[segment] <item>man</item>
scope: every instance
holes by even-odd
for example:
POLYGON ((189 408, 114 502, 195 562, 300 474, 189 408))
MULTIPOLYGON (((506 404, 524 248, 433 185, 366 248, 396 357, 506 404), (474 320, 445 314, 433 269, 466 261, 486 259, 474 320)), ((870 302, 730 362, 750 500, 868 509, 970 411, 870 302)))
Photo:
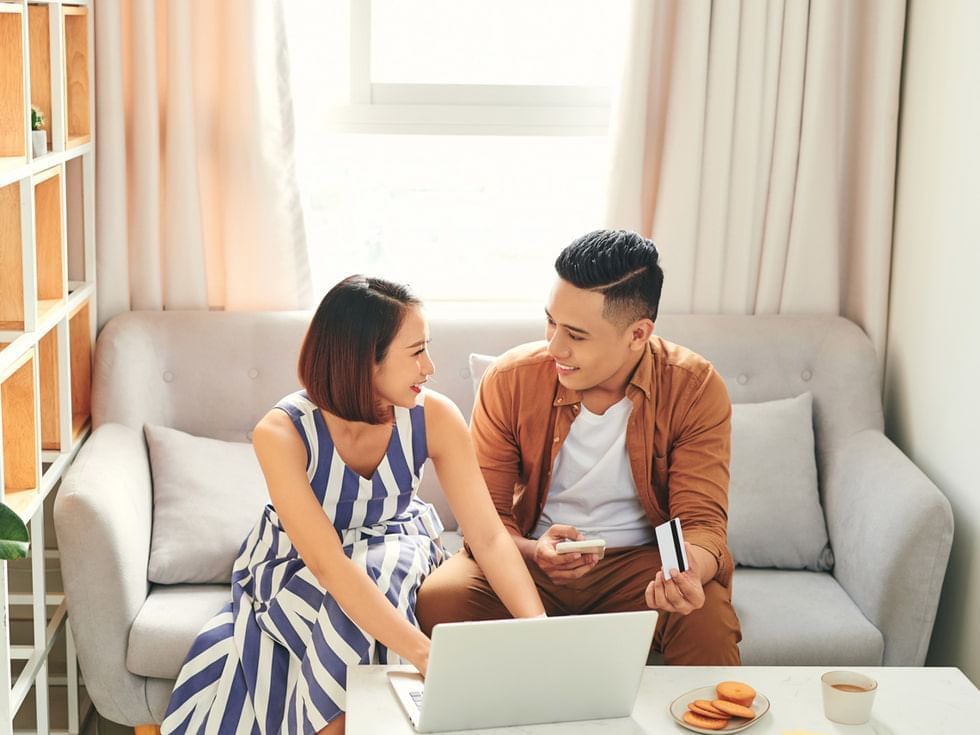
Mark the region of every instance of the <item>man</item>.
MULTIPOLYGON (((652 647, 671 665, 738 665, 740 626, 731 603, 732 559, 726 544, 731 405, 724 382, 705 358, 653 335, 663 279, 655 244, 630 231, 596 231, 579 238, 563 251, 554 264, 558 275, 547 302, 546 343, 525 344, 502 355, 483 377, 472 418, 471 433, 485 480, 502 520, 513 535, 537 585, 549 615, 613 612, 654 608, 661 611, 652 647), (654 527, 676 516, 682 523, 690 569, 664 580, 654 527), (589 537, 606 539, 606 555, 555 552, 558 542, 589 537)), ((441 622, 500 618, 509 616, 466 549, 439 567, 420 588, 416 610, 424 632, 441 622)))

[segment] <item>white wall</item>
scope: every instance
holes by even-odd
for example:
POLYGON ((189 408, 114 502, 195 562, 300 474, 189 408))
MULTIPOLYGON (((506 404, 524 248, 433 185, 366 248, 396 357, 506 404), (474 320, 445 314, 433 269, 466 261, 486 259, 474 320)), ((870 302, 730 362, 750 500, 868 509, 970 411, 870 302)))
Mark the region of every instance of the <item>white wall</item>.
POLYGON ((927 663, 957 666, 980 685, 980 160, 980 4, 972 0, 910 0, 900 130, 897 204, 885 388, 887 432, 951 500, 955 519, 954 544, 927 663))

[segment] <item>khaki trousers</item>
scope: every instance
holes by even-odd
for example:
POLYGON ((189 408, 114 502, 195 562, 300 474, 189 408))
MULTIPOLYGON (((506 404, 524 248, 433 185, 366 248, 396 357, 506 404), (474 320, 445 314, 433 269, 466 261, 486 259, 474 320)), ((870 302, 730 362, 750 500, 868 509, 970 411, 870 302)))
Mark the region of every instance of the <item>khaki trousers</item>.
MULTIPOLYGON (((653 547, 627 547, 607 550, 604 558, 583 577, 561 586, 554 584, 533 564, 527 565, 549 616, 646 610, 645 589, 661 566, 659 551, 653 547)), ((730 590, 713 580, 705 586, 705 605, 687 615, 660 612, 650 653, 661 653, 666 664, 728 666, 741 664, 738 643, 741 638, 740 625, 732 604, 730 590)), ((493 591, 476 562, 465 549, 446 561, 424 581, 418 592, 416 611, 423 632, 430 637, 432 628, 438 623, 509 618, 510 614, 493 591)))

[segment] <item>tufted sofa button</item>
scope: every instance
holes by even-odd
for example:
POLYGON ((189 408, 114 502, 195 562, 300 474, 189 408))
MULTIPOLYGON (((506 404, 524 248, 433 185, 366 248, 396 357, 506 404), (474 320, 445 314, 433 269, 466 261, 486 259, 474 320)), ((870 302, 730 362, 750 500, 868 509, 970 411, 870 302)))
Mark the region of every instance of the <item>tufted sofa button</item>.
POLYGON ((459 371, 459 375, 461 379, 468 379, 471 377, 471 373, 469 369, 464 368, 459 371))
POLYGON ((248 372, 248 376, 252 379, 256 379, 259 375, 259 371, 255 368, 251 368, 248 372))
POLYGON ((801 374, 801 377, 803 381, 809 381, 812 377, 812 372, 808 369, 804 369, 801 374))
POLYGON ((739 385, 745 385, 748 381, 748 376, 744 374, 739 374, 736 380, 739 385))
POLYGON ((169 383, 174 380, 174 373, 168 370, 163 373, 162 377, 165 382, 169 383))

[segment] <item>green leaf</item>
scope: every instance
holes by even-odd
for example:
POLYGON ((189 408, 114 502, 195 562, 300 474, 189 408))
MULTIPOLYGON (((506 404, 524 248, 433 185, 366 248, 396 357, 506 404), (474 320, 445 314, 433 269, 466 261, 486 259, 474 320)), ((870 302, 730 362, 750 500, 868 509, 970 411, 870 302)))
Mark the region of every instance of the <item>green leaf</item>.
POLYGON ((27 527, 16 512, 4 504, 0 502, 0 560, 7 560, 27 557, 29 545, 29 536, 27 527))

